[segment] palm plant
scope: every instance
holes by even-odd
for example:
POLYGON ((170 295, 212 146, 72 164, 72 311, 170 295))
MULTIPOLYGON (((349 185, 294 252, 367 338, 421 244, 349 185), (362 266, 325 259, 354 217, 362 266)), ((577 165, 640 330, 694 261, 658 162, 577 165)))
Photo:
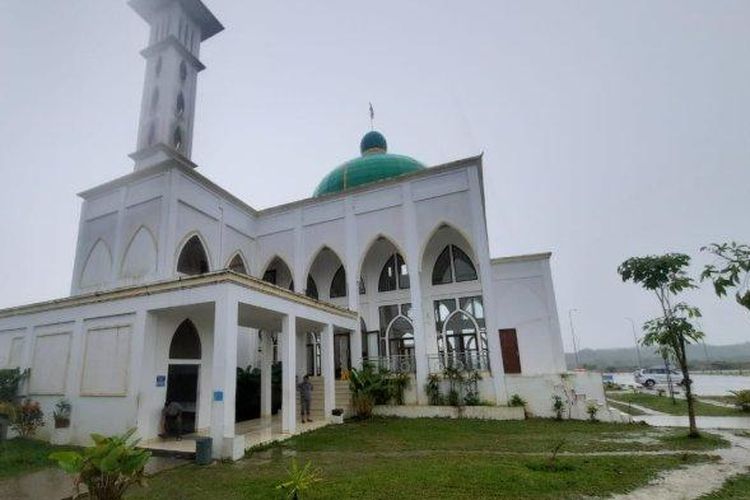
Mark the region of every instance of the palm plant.
POLYGON ((389 398, 389 384, 388 380, 382 373, 378 372, 369 364, 365 364, 361 369, 352 369, 350 375, 349 384, 352 395, 352 406, 356 415, 361 418, 367 418, 371 417, 374 406, 377 402, 381 402, 389 398))
POLYGON ((295 458, 293 458, 289 469, 287 469, 288 476, 287 480, 276 486, 276 489, 285 490, 285 497, 289 500, 301 500, 306 492, 312 488, 314 484, 322 480, 322 476, 320 470, 313 467, 311 461, 307 461, 305 465, 300 468, 295 458))

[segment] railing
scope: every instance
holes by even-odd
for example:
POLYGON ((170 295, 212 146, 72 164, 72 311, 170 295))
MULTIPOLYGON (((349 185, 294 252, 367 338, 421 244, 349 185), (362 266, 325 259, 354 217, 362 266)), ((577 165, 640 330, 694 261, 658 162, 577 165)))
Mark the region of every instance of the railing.
POLYGON ((455 352, 441 353, 428 356, 428 367, 430 373, 441 373, 447 368, 453 368, 462 371, 490 371, 488 351, 484 350, 469 350, 455 352))
POLYGON ((385 370, 396 373, 412 373, 416 372, 416 361, 414 355, 409 354, 405 355, 396 355, 377 357, 367 357, 363 358, 363 364, 368 364, 379 370, 385 370))

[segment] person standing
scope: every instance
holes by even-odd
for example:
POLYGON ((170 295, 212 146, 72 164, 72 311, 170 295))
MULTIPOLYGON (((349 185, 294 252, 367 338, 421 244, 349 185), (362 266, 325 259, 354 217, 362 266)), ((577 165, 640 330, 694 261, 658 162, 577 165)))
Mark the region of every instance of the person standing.
POLYGON ((301 414, 302 422, 312 422, 310 415, 310 410, 313 386, 309 379, 309 375, 305 375, 302 382, 298 384, 298 390, 300 391, 301 405, 301 414))

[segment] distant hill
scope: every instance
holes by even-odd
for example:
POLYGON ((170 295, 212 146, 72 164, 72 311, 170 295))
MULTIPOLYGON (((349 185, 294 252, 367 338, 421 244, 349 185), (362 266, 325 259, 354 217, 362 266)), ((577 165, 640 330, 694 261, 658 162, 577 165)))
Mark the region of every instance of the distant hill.
MULTIPOLYGON (((750 342, 728 345, 706 345, 698 344, 688 346, 688 359, 692 368, 702 370, 739 369, 750 369, 750 342)), ((605 371, 628 371, 637 369, 637 360, 635 348, 597 349, 584 349, 578 352, 579 361, 582 367, 605 371)), ((660 356, 652 348, 640 347, 641 363, 643 367, 657 366, 663 363, 660 356)), ((576 367, 575 354, 566 352, 566 360, 568 368, 572 369, 576 367)))

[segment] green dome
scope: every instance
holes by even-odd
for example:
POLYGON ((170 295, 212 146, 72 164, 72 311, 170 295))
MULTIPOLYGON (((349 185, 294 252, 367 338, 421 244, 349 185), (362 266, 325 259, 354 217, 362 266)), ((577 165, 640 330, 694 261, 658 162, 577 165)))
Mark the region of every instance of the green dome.
POLYGON ((354 187, 380 181, 425 169, 424 165, 412 158, 407 156, 387 153, 387 143, 385 137, 377 131, 370 131, 362 139, 360 145, 362 156, 349 161, 332 170, 318 185, 313 196, 317 197, 329 194, 341 192, 354 187))

